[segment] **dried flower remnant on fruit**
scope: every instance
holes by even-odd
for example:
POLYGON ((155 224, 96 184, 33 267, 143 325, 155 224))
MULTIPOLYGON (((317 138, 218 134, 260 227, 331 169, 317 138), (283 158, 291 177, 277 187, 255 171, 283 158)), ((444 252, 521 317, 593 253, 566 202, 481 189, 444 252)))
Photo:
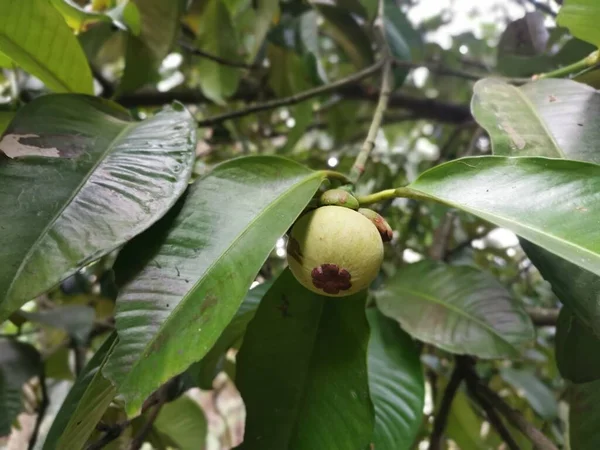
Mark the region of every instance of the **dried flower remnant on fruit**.
POLYGON ((311 273, 314 286, 329 294, 337 294, 342 290, 349 290, 352 286, 351 281, 351 275, 346 269, 340 269, 336 264, 322 264, 322 265, 313 269, 311 273))

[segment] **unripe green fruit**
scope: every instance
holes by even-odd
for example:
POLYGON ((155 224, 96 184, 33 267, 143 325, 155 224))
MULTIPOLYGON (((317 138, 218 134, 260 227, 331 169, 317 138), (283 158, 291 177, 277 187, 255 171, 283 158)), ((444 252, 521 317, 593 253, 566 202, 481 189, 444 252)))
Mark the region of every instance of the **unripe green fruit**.
POLYGON ((323 206, 302 216, 292 228, 287 248, 287 260, 291 271, 297 280, 308 289, 319 294, 334 297, 348 296, 367 288, 377 275, 382 264, 384 252, 382 240, 378 231, 371 221, 361 214, 349 208, 337 206, 323 206))
POLYGON ((355 210, 359 208, 359 203, 357 199, 350 193, 343 189, 331 189, 324 192, 320 197, 319 201, 320 205, 325 206, 342 206, 348 208, 355 209, 355 210))

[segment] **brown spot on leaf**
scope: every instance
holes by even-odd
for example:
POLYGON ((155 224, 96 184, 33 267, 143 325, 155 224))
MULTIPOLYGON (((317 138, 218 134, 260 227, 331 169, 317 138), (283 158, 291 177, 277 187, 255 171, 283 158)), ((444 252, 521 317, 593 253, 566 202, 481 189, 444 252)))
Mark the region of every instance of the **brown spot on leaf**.
POLYGON ((313 269, 311 275, 313 281, 313 285, 318 288, 329 294, 337 294, 342 290, 347 290, 351 288, 351 274, 345 269, 340 269, 336 264, 322 264, 322 265, 313 269))
POLYGON ((298 241, 292 237, 290 237, 288 242, 287 251, 290 256, 296 260, 299 264, 303 264, 303 256, 304 256, 301 250, 300 245, 298 241))

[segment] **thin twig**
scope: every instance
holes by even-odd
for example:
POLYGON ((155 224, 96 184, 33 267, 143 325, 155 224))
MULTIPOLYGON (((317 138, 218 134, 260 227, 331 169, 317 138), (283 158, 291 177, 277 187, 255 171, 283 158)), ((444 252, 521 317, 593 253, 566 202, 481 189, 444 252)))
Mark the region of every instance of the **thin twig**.
POLYGON ((375 146, 375 141, 381 125, 383 116, 387 108, 390 96, 393 89, 392 62, 385 37, 384 24, 384 0, 379 0, 378 7, 378 14, 375 22, 382 48, 383 75, 378 100, 366 138, 362 146, 350 171, 349 178, 354 185, 357 182, 364 171, 367 162, 371 153, 375 146))
POLYGON ((463 371, 467 374, 465 379, 469 393, 480 405, 484 411, 490 423, 498 433, 510 450, 519 450, 519 447, 510 433, 503 421, 489 401, 477 391, 476 379, 472 376, 468 376, 473 369, 474 361, 470 357, 459 356, 457 358, 457 362, 461 367, 463 371))
POLYGON ((464 377, 462 370, 457 364, 452 374, 451 378, 444 392, 439 410, 435 416, 433 430, 430 439, 429 450, 439 450, 444 448, 443 443, 444 432, 447 424, 448 418, 453 400, 464 377))
POLYGON ((224 121, 246 116, 258 112, 296 104, 319 95, 331 92, 336 90, 343 86, 355 83, 374 74, 379 71, 383 64, 382 60, 373 65, 354 74, 331 83, 301 92, 291 96, 253 105, 243 109, 213 116, 198 122, 198 127, 209 127, 220 123, 224 121))
POLYGON ((558 450, 556 446, 539 430, 533 424, 529 423, 521 413, 510 406, 497 394, 479 379, 474 370, 470 369, 464 374, 476 391, 491 404, 493 408, 497 409, 509 422, 531 441, 535 449, 540 450, 558 450))
POLYGON ((102 88, 101 98, 108 98, 112 97, 115 92, 115 86, 102 74, 100 70, 96 68, 93 64, 90 64, 91 70, 93 76, 98 82, 102 88))
POLYGON ((42 423, 47 409, 49 405, 49 398, 47 390, 45 374, 42 372, 39 377, 40 381, 41 399, 38 409, 35 423, 29 443, 28 449, 33 450, 37 441, 39 435, 40 429, 42 423))
POLYGON ((161 395, 156 405, 154 405, 146 421, 140 430, 131 443, 129 450, 139 450, 143 444, 148 435, 151 431, 156 420, 161 410, 162 406, 166 403, 167 399, 167 395, 161 395))
POLYGON ((241 62, 232 61, 210 53, 200 49, 191 44, 181 40, 178 43, 182 48, 196 56, 200 56, 207 59, 211 60, 217 63, 222 65, 231 67, 252 70, 260 69, 261 65, 248 64, 241 62))
POLYGON ((113 425, 98 424, 96 428, 101 431, 104 431, 105 433, 100 439, 90 444, 86 448, 86 450, 99 450, 118 438, 123 432, 131 424, 131 420, 125 420, 125 421, 117 423, 113 425))

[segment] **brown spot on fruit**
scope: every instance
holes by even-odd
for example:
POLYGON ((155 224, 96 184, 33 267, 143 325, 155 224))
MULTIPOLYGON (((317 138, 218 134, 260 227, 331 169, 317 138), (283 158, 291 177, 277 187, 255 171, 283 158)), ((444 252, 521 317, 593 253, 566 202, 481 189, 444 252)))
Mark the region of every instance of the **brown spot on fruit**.
POLYGON ((318 288, 329 294, 337 294, 342 290, 349 290, 352 286, 351 281, 351 274, 345 269, 340 269, 336 264, 322 264, 322 265, 313 269, 311 273, 313 285, 318 288))

